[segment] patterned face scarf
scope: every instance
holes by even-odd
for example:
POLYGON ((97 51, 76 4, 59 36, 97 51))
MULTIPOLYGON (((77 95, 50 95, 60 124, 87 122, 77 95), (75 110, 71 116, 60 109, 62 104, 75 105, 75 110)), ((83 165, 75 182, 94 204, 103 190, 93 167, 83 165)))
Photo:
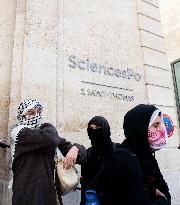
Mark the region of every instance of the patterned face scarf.
POLYGON ((31 128, 37 128, 41 126, 42 122, 42 111, 43 107, 41 103, 39 101, 30 99, 28 100, 24 100, 20 105, 18 109, 18 113, 17 117, 18 121, 18 125, 26 125, 30 127, 31 128), (25 117, 25 114, 30 110, 34 108, 36 108, 38 111, 36 115, 32 115, 28 116, 25 117))
MULTIPOLYGON (((167 135, 164 123, 163 124, 162 113, 161 115, 161 125, 162 129, 160 130, 154 130, 148 129, 148 140, 151 148, 155 151, 160 149, 164 147, 167 143, 167 135)), ((160 112, 159 110, 156 110, 153 114, 150 120, 149 127, 150 129, 150 127, 156 119, 160 112)))

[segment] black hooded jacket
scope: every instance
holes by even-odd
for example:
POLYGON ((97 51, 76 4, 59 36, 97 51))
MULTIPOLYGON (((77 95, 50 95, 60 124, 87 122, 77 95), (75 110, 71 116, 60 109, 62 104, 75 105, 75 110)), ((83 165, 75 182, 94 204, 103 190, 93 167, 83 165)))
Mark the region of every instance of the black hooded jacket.
POLYGON ((103 193, 103 200, 102 205, 167 205, 171 205, 171 198, 168 187, 161 173, 157 162, 150 149, 148 141, 148 128, 151 117, 153 113, 157 108, 154 106, 141 104, 127 112, 124 118, 124 125, 123 123, 124 133, 126 138, 122 144, 117 148, 112 157, 106 165, 103 170, 96 183, 102 185, 97 188, 98 190, 103 193), (162 192, 166 197, 156 197, 156 189, 162 192))
POLYGON ((104 118, 100 116, 95 116, 89 121, 87 130, 89 138, 91 141, 91 147, 87 149, 87 162, 81 166, 81 205, 85 205, 85 191, 90 188, 94 188, 94 181, 97 175, 101 170, 105 164, 111 157, 113 150, 116 148, 117 144, 112 142, 110 136, 111 135, 110 128, 108 121, 104 118), (96 124, 100 126, 102 128, 95 130, 91 129, 90 130, 88 126, 92 124, 96 124))
MULTIPOLYGON (((59 137, 58 133, 55 127, 48 123, 43 123, 39 129, 35 129, 25 128, 20 131, 18 135, 18 139, 16 142, 15 153, 12 167, 13 171, 13 190, 12 205, 57 205, 56 191, 57 185, 55 187, 54 172, 55 164, 54 160, 55 152, 57 146, 61 151, 64 156, 66 155, 73 145, 67 141, 63 138, 59 137)), ((77 163, 82 164, 86 159, 86 149, 82 146, 77 144, 73 144, 79 149, 77 163)), ((60 196, 61 192, 58 192, 60 204, 62 204, 60 196)))

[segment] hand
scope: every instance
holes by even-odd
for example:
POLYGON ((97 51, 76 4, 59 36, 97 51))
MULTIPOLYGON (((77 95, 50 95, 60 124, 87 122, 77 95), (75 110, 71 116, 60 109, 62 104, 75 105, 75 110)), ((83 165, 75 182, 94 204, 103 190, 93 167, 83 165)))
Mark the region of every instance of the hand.
POLYGON ((157 189, 156 190, 156 197, 161 197, 161 196, 166 198, 164 194, 160 191, 157 189))
POLYGON ((63 168, 70 169, 71 167, 75 165, 77 158, 79 149, 75 146, 73 146, 68 152, 63 162, 63 168))

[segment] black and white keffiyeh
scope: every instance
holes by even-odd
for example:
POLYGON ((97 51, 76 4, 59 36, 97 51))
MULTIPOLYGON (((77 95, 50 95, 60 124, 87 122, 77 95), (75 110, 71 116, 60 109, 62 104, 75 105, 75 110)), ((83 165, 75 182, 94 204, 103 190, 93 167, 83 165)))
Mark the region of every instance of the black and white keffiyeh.
POLYGON ((25 100, 19 105, 17 118, 18 122, 18 125, 27 125, 31 127, 32 128, 36 128, 40 127, 40 126, 42 122, 42 112, 38 112, 36 115, 32 116, 25 117, 25 115, 28 111, 29 110, 34 108, 41 109, 42 111, 43 107, 42 105, 39 101, 31 99, 27 99, 29 100, 25 100))
MULTIPOLYGON (((11 149, 12 163, 14 159, 15 149, 15 147, 18 139, 18 135, 21 130, 27 127, 32 129, 40 127, 42 122, 42 112, 38 112, 36 115, 32 116, 25 117, 25 114, 31 109, 36 108, 42 110, 43 108, 42 104, 39 101, 31 99, 27 99, 29 100, 25 100, 19 105, 17 118, 18 122, 16 126, 12 129, 10 137, 11 137, 11 149)), ((12 179, 9 183, 9 189, 13 188, 12 187, 13 180, 12 179)))
POLYGON ((30 99, 26 100, 25 100, 19 105, 17 119, 18 121, 17 126, 12 129, 11 134, 11 147, 12 161, 14 157, 15 146, 17 141, 17 139, 18 135, 21 130, 26 127, 31 128, 37 128, 41 126, 42 116, 42 112, 38 112, 36 115, 32 116, 28 116, 28 118, 25 118, 25 115, 28 111, 29 110, 33 108, 41 109, 42 111, 43 107, 42 105, 39 101, 35 100, 30 99))

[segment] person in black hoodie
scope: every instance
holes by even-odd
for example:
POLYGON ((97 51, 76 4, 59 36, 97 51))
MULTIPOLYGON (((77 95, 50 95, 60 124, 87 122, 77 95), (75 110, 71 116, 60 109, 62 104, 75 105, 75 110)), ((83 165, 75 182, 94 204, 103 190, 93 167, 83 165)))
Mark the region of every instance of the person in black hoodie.
POLYGON ((164 125, 162 119, 162 114, 155 106, 140 104, 127 112, 124 118, 124 123, 123 125, 125 137, 126 138, 113 154, 111 158, 104 167, 96 182, 96 187, 97 191, 102 193, 102 201, 101 205, 171 205, 171 196, 167 185, 161 173, 153 152, 161 148, 166 144, 167 138, 164 125))
MULTIPOLYGON (((110 158, 114 149, 117 147, 116 143, 113 143, 110 136, 111 136, 110 127, 108 121, 103 117, 99 116, 95 116, 89 121, 87 131, 92 146, 87 149, 87 162, 81 165, 81 205, 85 205, 85 191, 89 188, 94 186, 94 184, 93 183, 97 175, 110 158)), ((101 201, 101 196, 99 196, 100 198, 100 203, 101 201)))

